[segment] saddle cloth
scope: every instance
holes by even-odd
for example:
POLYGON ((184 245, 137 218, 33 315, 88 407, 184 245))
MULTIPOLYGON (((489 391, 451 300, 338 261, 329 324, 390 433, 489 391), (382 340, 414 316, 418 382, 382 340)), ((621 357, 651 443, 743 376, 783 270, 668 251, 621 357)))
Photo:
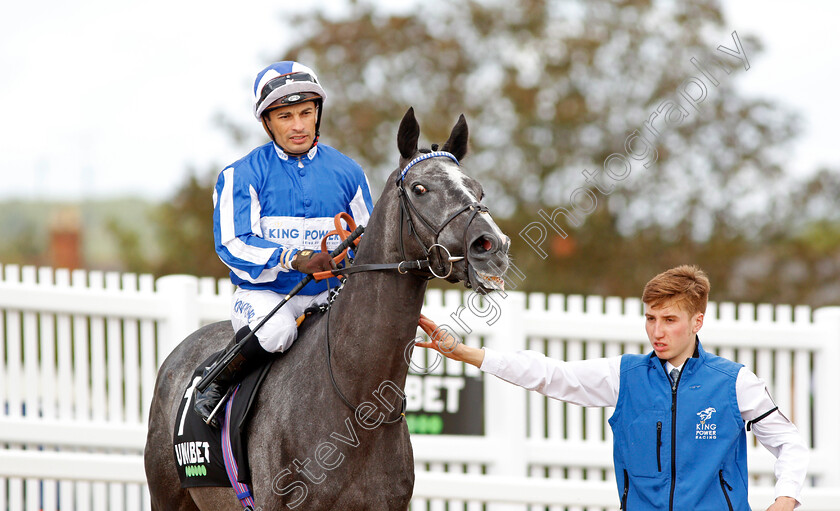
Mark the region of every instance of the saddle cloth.
MULTIPOLYGON (((230 487, 231 483, 227 475, 223 456, 221 431, 210 427, 192 410, 194 389, 206 366, 210 366, 224 351, 220 351, 210 356, 195 370, 183 395, 175 424, 173 439, 175 461, 182 488, 197 487, 230 487)), ((265 364, 262 368, 247 375, 242 381, 230 407, 230 441, 233 457, 238 466, 238 481, 250 485, 250 472, 247 460, 247 441, 245 434, 250 412, 259 388, 276 356, 265 364)), ((225 406, 218 413, 218 419, 222 422, 225 406)))

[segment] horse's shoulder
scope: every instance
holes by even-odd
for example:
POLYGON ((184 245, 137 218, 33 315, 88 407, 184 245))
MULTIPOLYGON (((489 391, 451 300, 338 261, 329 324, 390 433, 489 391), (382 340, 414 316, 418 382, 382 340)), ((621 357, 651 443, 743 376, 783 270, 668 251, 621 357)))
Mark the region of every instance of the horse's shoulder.
POLYGON ((318 314, 308 318, 300 325, 296 340, 286 352, 278 355, 272 366, 269 376, 273 378, 295 377, 311 377, 312 368, 316 365, 314 361, 326 357, 325 334, 325 314, 318 314))
POLYGON ((329 379, 326 368, 326 351, 324 323, 325 315, 321 314, 307 319, 300 327, 297 339, 285 353, 277 355, 259 389, 258 409, 266 407, 275 411, 266 412, 274 415, 280 408, 309 402, 313 393, 318 393, 320 387, 328 384, 329 379))

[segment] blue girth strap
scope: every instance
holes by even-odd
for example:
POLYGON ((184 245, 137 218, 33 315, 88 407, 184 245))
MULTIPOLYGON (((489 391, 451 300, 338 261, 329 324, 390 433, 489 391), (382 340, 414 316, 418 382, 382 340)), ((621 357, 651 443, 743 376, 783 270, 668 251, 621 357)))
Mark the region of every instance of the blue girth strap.
POLYGON ((233 455, 232 450, 230 436, 230 420, 232 404, 240 386, 237 386, 225 406, 225 415, 222 427, 222 448, 225 468, 229 480, 240 502, 246 510, 253 510, 255 505, 249 486, 238 481, 238 467, 233 455))

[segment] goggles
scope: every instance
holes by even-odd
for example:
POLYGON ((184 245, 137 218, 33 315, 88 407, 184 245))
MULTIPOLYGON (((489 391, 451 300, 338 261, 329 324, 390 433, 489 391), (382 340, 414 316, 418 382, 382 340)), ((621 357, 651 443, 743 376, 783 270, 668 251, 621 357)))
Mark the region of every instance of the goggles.
POLYGON ((317 79, 308 73, 302 72, 294 72, 277 77, 269 81, 263 86, 258 104, 262 104, 271 93, 281 87, 289 83, 298 82, 308 82, 318 84, 317 79))

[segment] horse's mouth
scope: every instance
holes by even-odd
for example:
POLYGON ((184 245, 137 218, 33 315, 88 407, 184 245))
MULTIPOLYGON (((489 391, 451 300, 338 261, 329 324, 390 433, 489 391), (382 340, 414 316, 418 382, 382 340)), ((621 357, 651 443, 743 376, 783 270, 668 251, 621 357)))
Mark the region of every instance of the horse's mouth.
POLYGON ((505 291, 505 282, 504 275, 508 267, 508 260, 506 256, 489 261, 473 261, 468 257, 455 262, 446 280, 452 283, 462 282, 466 288, 471 289, 481 294, 486 294, 495 291, 505 291))
POLYGON ((484 294, 497 290, 504 291, 505 287, 505 282, 503 276, 483 272, 470 265, 468 278, 465 282, 466 286, 475 290, 480 293, 484 294))

